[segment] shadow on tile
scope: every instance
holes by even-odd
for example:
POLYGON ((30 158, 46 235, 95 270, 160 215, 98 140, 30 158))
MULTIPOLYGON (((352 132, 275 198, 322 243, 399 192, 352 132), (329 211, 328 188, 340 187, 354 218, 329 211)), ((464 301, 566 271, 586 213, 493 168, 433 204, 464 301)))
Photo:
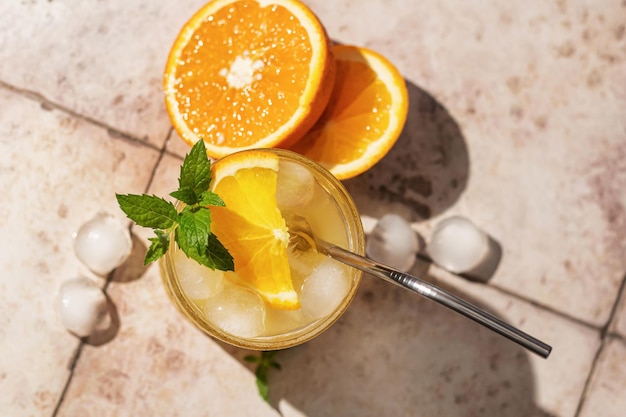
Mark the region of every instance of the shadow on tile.
MULTIPOLYGON (((383 416, 438 415, 450 417, 474 415, 523 417, 527 416, 550 417, 535 405, 535 382, 528 352, 505 338, 431 301, 373 277, 365 276, 358 294, 349 309, 335 325, 316 339, 304 345, 280 352, 275 356, 283 370, 270 375, 270 399, 275 408, 289 416, 294 409, 309 417, 334 415, 343 416, 383 416)), ((392 211, 412 221, 420 221, 440 214, 453 205, 466 188, 470 164, 467 146, 459 126, 442 104, 418 86, 407 81, 410 100, 409 116, 401 137, 386 157, 366 173, 345 182, 362 215, 377 218, 392 211)), ((410 272, 427 278, 426 264, 420 263, 410 272)), ((457 294, 477 305, 481 303, 463 294, 457 294)))
MULTIPOLYGON (((470 281, 484 283, 489 282, 497 270, 502 258, 502 248, 500 243, 491 236, 488 236, 488 241, 489 251, 487 256, 475 266, 471 269, 465 272, 456 274, 458 276, 470 281)), ((433 261, 427 252, 424 250, 418 253, 418 258, 426 262, 433 263, 433 261)), ((424 238, 420 236, 421 242, 424 242, 424 238)), ((425 244, 421 244, 420 248, 425 247, 425 244)))
POLYGON ((84 342, 89 345, 96 346, 104 345, 114 339, 120 328, 120 318, 116 307, 109 296, 106 294, 107 300, 108 317, 98 329, 88 337, 84 339, 84 342))
MULTIPOLYGON (((451 311, 419 296, 370 276, 365 276, 358 295, 342 319, 321 336, 302 346, 279 352, 276 357, 283 370, 270 374, 270 398, 275 408, 289 416, 294 408, 308 417, 335 415, 346 416, 383 416, 438 415, 450 417, 476 415, 510 417, 551 417, 535 405, 535 387, 533 370, 529 361, 530 353, 506 339, 451 311)), ((459 296, 484 308, 478 301, 456 291, 459 296)), ((425 276, 424 270, 411 272, 425 276)))
POLYGON ((115 270, 110 280, 116 282, 129 282, 134 281, 142 277, 148 269, 148 267, 144 265, 144 259, 147 251, 147 247, 143 239, 135 234, 131 232, 132 246, 132 250, 128 259, 119 267, 115 270))
POLYGON ((425 91, 407 80, 409 96, 409 111, 406 124, 400 137, 388 154, 377 164, 366 172, 354 178, 343 181, 354 198, 361 214, 378 218, 392 210, 395 203, 409 208, 411 217, 410 221, 428 219, 441 213, 454 204, 466 187, 470 163, 466 144, 459 126, 443 105, 425 91))

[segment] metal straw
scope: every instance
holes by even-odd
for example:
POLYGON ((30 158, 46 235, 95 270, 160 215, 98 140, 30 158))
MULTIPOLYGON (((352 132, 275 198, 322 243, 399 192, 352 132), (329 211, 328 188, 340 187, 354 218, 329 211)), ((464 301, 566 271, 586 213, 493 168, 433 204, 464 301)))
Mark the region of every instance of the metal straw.
POLYGON ((489 313, 432 284, 414 276, 404 273, 365 257, 353 253, 344 249, 316 239, 316 245, 320 251, 341 262, 400 286, 418 293, 463 315, 481 324, 544 358, 548 357, 553 347, 506 323, 489 313))

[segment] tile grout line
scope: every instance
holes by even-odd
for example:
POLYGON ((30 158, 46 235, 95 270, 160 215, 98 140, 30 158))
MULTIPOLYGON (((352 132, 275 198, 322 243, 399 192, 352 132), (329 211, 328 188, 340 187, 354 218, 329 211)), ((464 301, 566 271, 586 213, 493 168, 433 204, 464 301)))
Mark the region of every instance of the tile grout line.
POLYGON ((562 318, 590 329, 595 330, 602 330, 602 327, 599 327, 582 319, 572 316, 565 312, 560 311, 548 305, 541 303, 537 301, 515 293, 508 289, 500 286, 491 284, 489 287, 497 291, 507 295, 511 297, 528 303, 538 308, 548 312, 562 318))
MULTIPOLYGON (((86 343, 87 338, 81 338, 77 346, 69 366, 69 374, 53 411, 51 417, 56 417, 58 414, 63 404, 67 392, 73 379, 74 373, 83 349, 86 343)), ((159 156, 155 163, 150 177, 144 190, 145 193, 150 187, 156 175, 156 172, 166 152, 167 143, 172 134, 173 128, 170 128, 162 147, 159 149, 159 156)), ((113 269, 108 275, 102 290, 106 297, 110 300, 107 290, 114 276, 117 269, 113 269)), ((0 86, 5 86, 4 82, 0 81, 0 86)), ((129 227, 129 231, 132 230, 132 223, 129 227)), ((99 126, 105 126, 101 124, 96 122, 99 126)), ((146 143, 140 142, 144 145, 148 145, 146 143)), ((136 141, 136 139, 130 138, 131 140, 136 141)))
POLYGON ((162 149, 153 144, 122 131, 96 119, 90 117, 79 113, 71 109, 50 100, 40 93, 14 86, 5 82, 0 79, 0 87, 34 101, 38 102, 46 110, 57 110, 67 114, 75 118, 104 129, 112 136, 121 138, 130 142, 145 146, 157 151, 161 151, 162 149))
MULTIPOLYGON (((57 110, 83 121, 107 130, 110 135, 150 148, 159 152, 159 156, 155 164, 145 189, 145 193, 153 183, 157 169, 166 153, 179 158, 179 156, 168 151, 167 145, 174 128, 170 128, 162 147, 160 147, 111 126, 98 120, 82 114, 48 99, 43 95, 34 91, 17 87, 0 80, 0 87, 37 102, 46 110, 57 110)), ((579 417, 585 402, 588 391, 599 360, 603 353, 608 339, 612 337, 625 341, 625 337, 618 333, 612 332, 609 329, 613 321, 626 286, 626 275, 620 286, 617 298, 613 305, 609 318, 606 324, 600 328, 594 325, 523 296, 512 292, 505 288, 487 283, 483 284, 497 291, 566 319, 595 330, 600 330, 601 343, 595 355, 580 398, 574 417, 579 417)), ((61 407, 73 378, 74 372, 86 342, 82 337, 79 342, 69 365, 69 374, 51 417, 56 417, 61 407)), ((112 271, 103 287, 105 294, 115 271, 112 271)), ((419 259, 432 263, 428 257, 418 255, 419 259)))
POLYGON ((70 363, 68 367, 69 369, 69 374, 55 407, 52 413, 51 417, 56 417, 62 405, 71 382, 73 378, 74 373, 76 366, 85 344, 84 339, 85 338, 81 338, 75 350, 74 354, 70 363))
POLYGON ((147 193, 151 186, 156 176, 157 169, 161 163, 166 152, 167 145, 171 137, 173 130, 171 127, 166 136, 163 146, 159 149, 160 153, 155 164, 150 177, 144 190, 144 193, 147 193))
MULTIPOLYGON (((602 328, 566 313, 527 297, 513 292, 506 288, 486 282, 481 282, 473 281, 462 274, 457 274, 442 268, 443 270, 452 275, 470 283, 485 286, 519 301, 525 302, 550 313, 567 320, 583 326, 593 330, 602 330, 602 328)), ((439 268, 427 255, 418 252, 417 256, 418 260, 428 263, 439 268)))
POLYGON ((585 382, 574 417, 579 417, 582 411, 587 398, 587 395, 600 358, 604 352, 608 339, 612 337, 616 337, 622 340, 626 340, 622 335, 610 331, 610 327, 614 321, 622 298, 626 289, 626 276, 624 276, 618 290, 618 294, 611 310, 609 318, 606 323, 600 330, 601 343, 592 362, 592 365, 585 382))
MULTIPOLYGON (((147 193, 154 180, 158 168, 166 152, 167 143, 172 134, 173 128, 170 128, 167 135, 163 145, 159 151, 159 155, 155 163, 150 176, 145 187, 143 192, 147 193)), ((116 270, 115 268, 108 276, 102 289, 106 296, 108 297, 107 291, 110 284, 113 280, 116 270)), ((130 233, 132 233, 132 229, 135 225, 131 222, 128 228, 130 233)))
MULTIPOLYGON (((89 337, 83 337, 79 339, 79 343, 76 348, 74 354, 70 363, 68 367, 69 369, 69 374, 60 395, 51 417, 56 417, 64 401, 65 397, 70 385, 74 375, 74 372, 83 349, 89 337)), ((114 275, 116 270, 115 269, 108 274, 102 290, 110 303, 110 300, 106 291, 107 288, 111 280, 114 275)))

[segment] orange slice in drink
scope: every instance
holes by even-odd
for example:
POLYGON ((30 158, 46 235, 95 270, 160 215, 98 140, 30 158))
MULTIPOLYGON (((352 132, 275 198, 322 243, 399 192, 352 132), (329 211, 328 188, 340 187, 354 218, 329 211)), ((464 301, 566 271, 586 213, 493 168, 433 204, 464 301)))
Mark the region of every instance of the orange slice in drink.
POLYGON ((208 156, 216 158, 247 148, 273 147, 280 143, 289 144, 302 137, 322 114, 330 96, 334 79, 334 66, 329 39, 321 23, 311 10, 297 0, 213 0, 202 7, 183 27, 170 51, 164 74, 164 85, 166 108, 174 127, 182 139, 192 146, 199 139, 205 140, 208 156))
POLYGON ((279 161, 276 155, 259 150, 231 155, 213 164, 213 180, 210 188, 224 200, 225 207, 211 207, 212 217, 211 230, 234 258, 234 271, 241 282, 257 291, 269 305, 279 309, 298 309, 300 305, 297 294, 293 287, 287 255, 289 236, 286 224, 277 206, 276 194, 278 165, 279 161))
POLYGON ((306 136, 289 148, 294 151, 302 154, 316 161, 327 168, 339 179, 346 179, 357 175, 370 168, 386 155, 397 140, 404 126, 408 111, 408 95, 405 81, 396 68, 384 57, 373 51, 359 47, 338 45, 333 48, 337 66, 334 88, 329 104, 322 116, 306 136))

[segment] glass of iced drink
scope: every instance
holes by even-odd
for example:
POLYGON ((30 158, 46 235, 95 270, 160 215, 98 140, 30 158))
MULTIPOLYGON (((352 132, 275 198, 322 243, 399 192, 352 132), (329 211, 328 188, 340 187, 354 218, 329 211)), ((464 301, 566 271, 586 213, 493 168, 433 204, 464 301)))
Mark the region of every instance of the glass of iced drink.
POLYGON ((285 228, 277 228, 272 232, 277 239, 273 245, 282 254, 295 294, 289 305, 282 305, 255 288, 255 277, 250 275, 248 263, 255 262, 281 263, 272 261, 275 250, 239 256, 238 244, 245 244, 251 238, 242 231, 246 228, 220 224, 230 218, 212 209, 214 233, 233 255, 236 270, 227 272, 211 270, 186 257, 171 238, 171 248, 160 261, 161 272, 167 292, 181 313, 201 330, 222 341, 240 347, 257 350, 272 350, 288 348, 308 341, 330 327, 344 312, 355 295, 362 276, 361 272, 317 252, 313 244, 303 244, 302 224, 309 235, 309 243, 316 237, 361 255, 365 254, 365 239, 360 217, 352 199, 340 182, 320 165, 296 153, 278 149, 254 149, 229 155, 213 163, 214 182, 218 182, 216 192, 225 199, 226 207, 221 211, 238 206, 237 196, 229 196, 239 187, 246 188, 235 181, 231 183, 221 178, 234 172, 236 167, 254 168, 258 160, 259 170, 275 171, 275 181, 264 182, 259 186, 263 191, 251 191, 249 210, 253 211, 263 205, 276 205, 280 224, 284 221, 285 228), (276 192, 267 192, 268 182, 276 192))

